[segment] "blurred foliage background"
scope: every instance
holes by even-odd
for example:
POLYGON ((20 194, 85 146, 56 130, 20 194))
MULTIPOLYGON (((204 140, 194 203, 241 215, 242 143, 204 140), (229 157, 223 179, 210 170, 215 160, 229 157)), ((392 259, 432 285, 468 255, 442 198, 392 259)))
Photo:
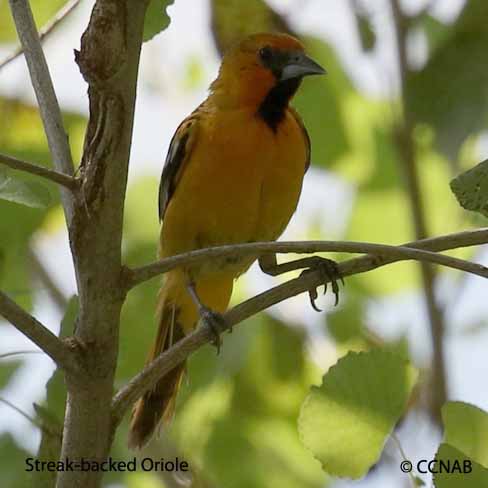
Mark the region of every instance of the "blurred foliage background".
MULTIPOLYGON (((155 259, 158 234, 157 185, 166 146, 180 119, 202 99, 209 81, 216 75, 219 54, 244 35, 258 31, 286 31, 301 37, 309 53, 328 69, 328 77, 307 80, 294 102, 311 134, 313 167, 308 176, 302 204, 286 238, 339 238, 397 244, 415 239, 410 196, 407 189, 398 136, 404 112, 412 123, 411 138, 419 180, 423 214, 429 235, 439 235, 481 225, 486 221, 461 210, 449 188, 449 180, 486 157, 488 150, 488 66, 486 62, 488 3, 484 0, 402 1, 401 12, 407 51, 405 83, 401 91, 394 23, 390 2, 291 0, 285 2, 257 0, 195 0, 193 6, 179 0, 168 10, 172 25, 144 46, 138 104, 135 138, 125 217, 124 256, 129 266, 146 263, 155 259), (184 49, 194 27, 208 51, 184 49), (343 47, 337 31, 346 32, 351 42, 343 47), (332 29, 326 17, 336 17, 341 21, 332 29), (302 21, 312 11, 314 21, 302 21)), ((291 487, 408 486, 409 480, 398 470, 399 455, 395 446, 388 443, 381 459, 363 481, 354 483, 327 478, 320 465, 300 442, 296 425, 301 406, 312 384, 320 384, 322 373, 348 350, 361 351, 378 345, 408 356, 421 371, 420 380, 397 433, 408 450, 432 459, 440 434, 430 409, 431 353, 429 326, 417 265, 403 262, 348 279, 338 309, 325 300, 326 313, 313 315, 304 296, 255 317, 226 337, 220 358, 207 346, 191 357, 174 424, 138 456, 188 459, 193 467, 191 487, 291 487)), ((45 321, 56 332, 64 315, 64 333, 69 335, 76 313, 72 272, 57 189, 33 177, 0 168, 0 288, 45 321)), ((6 323, 0 323, 0 482, 4 487, 26 487, 23 459, 36 453, 41 437, 39 426, 44 427, 42 454, 54 444, 45 440, 62 425, 64 395, 62 378, 55 374, 45 390, 44 385, 53 372, 50 362, 33 354, 9 354, 20 349, 32 351, 33 346, 21 341, 6 323), (32 421, 26 420, 2 400, 20 405, 32 421)), ((487 346, 487 313, 481 280, 443 271, 434 283, 446 331, 443 343, 449 394, 488 407, 481 382, 488 365, 475 345, 487 346)), ((14 90, 16 78, 28 78, 21 58, 0 69, 0 152, 50 167, 50 158, 43 130, 30 90, 14 90)), ((158 279, 132 290, 123 311, 117 384, 118 388, 139 371, 154 333, 154 310, 158 279)), ((75 162, 80 159, 86 122, 86 94, 65 84, 61 66, 55 74, 75 162)), ((57 64, 57 53, 76 48, 93 2, 82 0, 77 12, 63 21, 46 45, 49 60, 57 64)), ((108 474, 106 486, 140 488, 189 486, 190 477, 138 472, 108 474)), ((0 1, 0 62, 16 47, 16 37, 6 1, 0 1)), ((240 301, 273 283, 253 271, 240 281, 233 300, 240 301)), ((64 0, 31 1, 38 25, 42 26, 65 4, 64 0)), ((126 460, 133 455, 126 449, 127 420, 116 436, 113 457, 126 460)), ((454 255, 481 260, 487 257, 483 251, 459 250, 454 255)), ((168 24, 164 16, 145 33, 148 40, 168 24)), ((52 478, 39 476, 34 486, 52 486, 52 478)), ((153 2, 151 8, 163 14, 167 1, 153 2)))

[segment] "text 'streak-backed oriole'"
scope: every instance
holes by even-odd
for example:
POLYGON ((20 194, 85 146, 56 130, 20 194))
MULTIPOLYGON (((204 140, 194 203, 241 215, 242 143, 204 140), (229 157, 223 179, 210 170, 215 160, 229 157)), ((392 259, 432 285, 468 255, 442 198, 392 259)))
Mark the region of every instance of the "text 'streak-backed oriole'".
MULTIPOLYGON (((217 79, 211 84, 209 96, 178 128, 172 140, 162 174, 159 195, 159 213, 162 224, 160 237, 159 256, 163 258, 197 249, 220 245, 275 240, 282 234, 297 206, 304 176, 310 161, 310 140, 298 113, 288 105, 304 76, 325 74, 325 70, 305 54, 303 45, 295 38, 282 34, 255 34, 245 39, 225 55, 217 79)), ((255 258, 246 257, 238 260, 215 260, 170 271, 165 275, 158 302, 158 334, 147 361, 152 360, 194 329, 201 317, 211 325, 223 319, 218 315, 226 310, 231 296, 234 280, 249 268, 255 258)), ((176 397, 186 365, 182 364, 173 369, 137 402, 133 411, 129 436, 129 447, 141 447, 148 441, 161 419, 169 421, 174 411, 176 397)), ((276 275, 281 271, 274 255, 267 255, 259 259, 262 270, 276 275)), ((298 260, 301 269, 313 264, 330 264, 329 260, 298 260)), ((316 293, 314 289, 311 293, 312 303, 316 293)))

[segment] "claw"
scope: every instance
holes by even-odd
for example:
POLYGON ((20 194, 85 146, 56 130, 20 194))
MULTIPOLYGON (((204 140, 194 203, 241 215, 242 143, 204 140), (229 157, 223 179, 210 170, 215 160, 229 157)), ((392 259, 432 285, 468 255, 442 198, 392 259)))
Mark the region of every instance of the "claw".
POLYGON ((335 301, 334 306, 337 306, 339 302, 339 288, 338 284, 336 280, 333 280, 332 282, 331 280, 332 290, 335 296, 335 301))
MULTIPOLYGON (((303 271, 301 275, 312 272, 318 271, 323 279, 324 285, 324 296, 327 291, 327 283, 330 281, 335 298, 335 306, 337 306, 339 302, 339 290, 338 279, 344 286, 344 279, 339 273, 336 262, 325 258, 317 258, 317 262, 309 268, 303 271)), ((318 296, 316 288, 314 288, 308 291, 312 308, 318 312, 322 311, 316 306, 315 302, 318 296)))
POLYGON ((309 290, 309 296, 311 305, 313 309, 317 312, 322 312, 322 310, 321 309, 317 307, 316 303, 315 303, 318 296, 316 289, 313 289, 309 290))
MULTIPOLYGON (((214 337, 213 345, 217 348, 217 355, 220 353, 222 342, 220 334, 228 328, 225 320, 221 314, 212 310, 203 304, 198 296, 194 282, 190 281, 188 284, 188 291, 194 303, 198 309, 201 319, 210 330, 214 337)), ((231 328, 229 328, 230 332, 231 328)))
POLYGON ((206 307, 201 307, 200 314, 202 319, 209 328, 214 336, 214 339, 212 343, 217 349, 217 355, 219 355, 221 350, 222 343, 221 334, 227 327, 225 320, 221 314, 217 313, 206 307))

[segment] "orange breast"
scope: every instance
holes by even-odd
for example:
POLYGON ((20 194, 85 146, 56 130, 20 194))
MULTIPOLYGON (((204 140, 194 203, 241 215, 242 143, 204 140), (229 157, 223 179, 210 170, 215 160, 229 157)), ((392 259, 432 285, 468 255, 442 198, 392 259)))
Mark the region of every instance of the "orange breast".
POLYGON ((167 208, 161 233, 161 253, 163 257, 195 249, 217 245, 276 239, 283 231, 296 208, 300 193, 305 169, 307 148, 304 136, 293 115, 289 112, 275 134, 260 119, 248 110, 221 111, 204 118, 200 123, 197 139, 184 172, 167 208))

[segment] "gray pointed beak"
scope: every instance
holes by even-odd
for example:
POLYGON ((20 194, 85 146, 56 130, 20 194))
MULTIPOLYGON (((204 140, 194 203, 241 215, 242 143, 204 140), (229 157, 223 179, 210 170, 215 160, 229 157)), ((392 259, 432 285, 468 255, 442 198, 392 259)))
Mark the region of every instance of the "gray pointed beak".
POLYGON ((299 78, 311 75, 323 75, 327 73, 326 70, 313 60, 302 52, 294 52, 290 57, 288 62, 282 70, 280 81, 283 81, 295 78, 299 78))

